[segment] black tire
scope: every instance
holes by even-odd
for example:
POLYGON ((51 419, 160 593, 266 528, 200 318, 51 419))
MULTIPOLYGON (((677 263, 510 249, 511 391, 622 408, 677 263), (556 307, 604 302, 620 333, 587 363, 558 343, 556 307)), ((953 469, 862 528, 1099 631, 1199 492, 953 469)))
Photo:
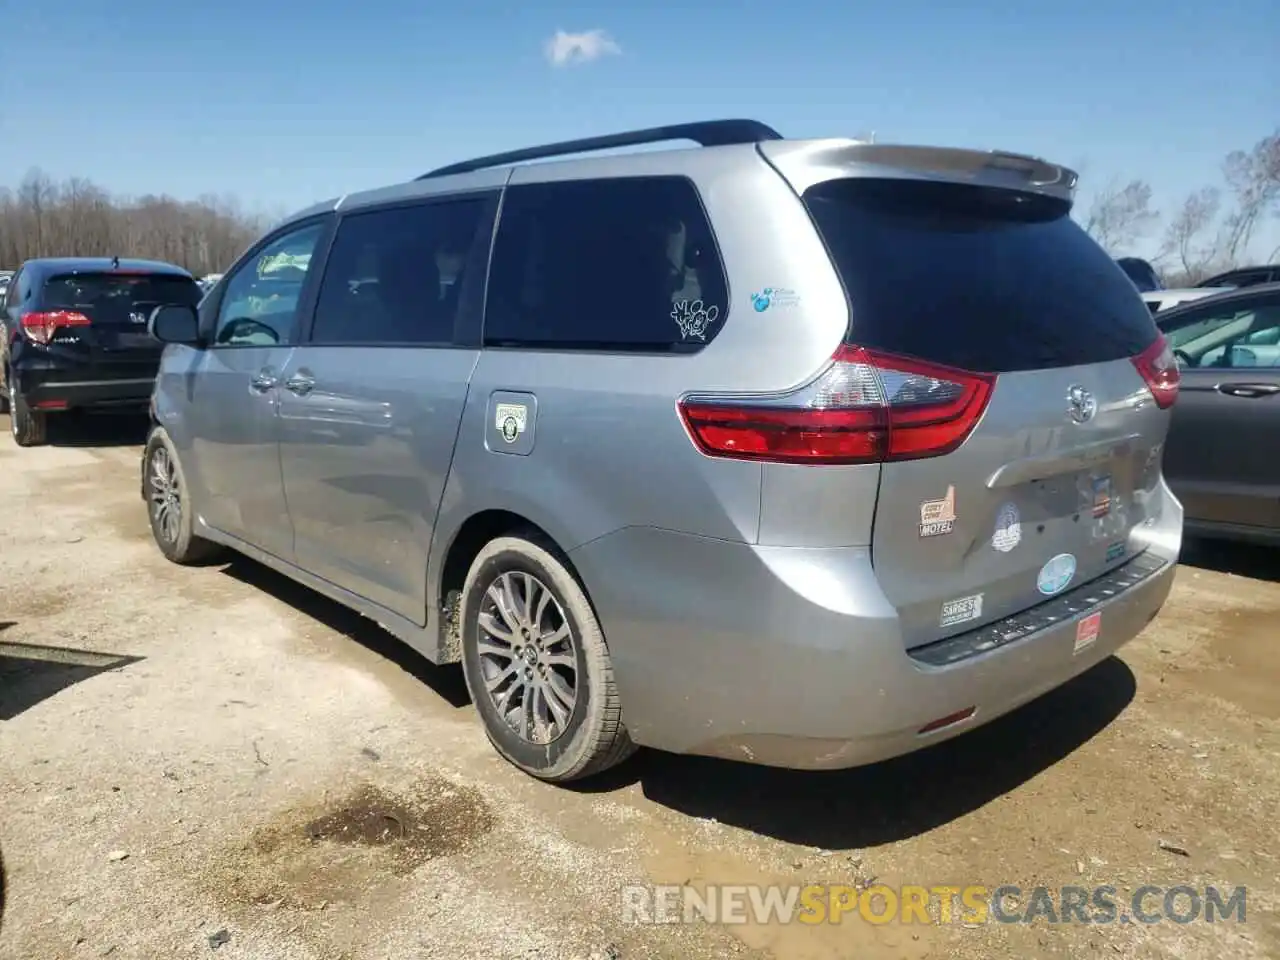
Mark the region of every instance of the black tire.
MULTIPOLYGON (((512 535, 494 539, 479 552, 467 576, 461 599, 462 659, 467 686, 492 745, 509 762, 536 778, 551 782, 566 782, 598 774, 625 761, 636 749, 622 723, 620 702, 606 641, 586 594, 554 546, 538 538, 512 535), (506 574, 530 574, 555 602, 539 624, 560 620, 569 630, 573 667, 560 667, 561 671, 572 669, 576 697, 570 714, 562 729, 548 741, 534 742, 522 736, 507 722, 485 684, 486 671, 491 675, 503 661, 480 653, 481 615, 491 602, 487 591, 506 574)), ((514 669, 527 663, 519 657, 506 658, 514 669)), ((531 669, 554 670, 556 665, 538 663, 531 669)), ((561 645, 561 659, 570 660, 569 652, 561 645)), ((525 686, 519 710, 524 711, 525 686)))
POLYGON ((6 387, 12 435, 16 444, 21 447, 31 447, 43 445, 47 442, 47 417, 43 412, 31 410, 17 388, 16 382, 11 373, 7 379, 6 387))
POLYGON ((188 488, 177 451, 163 427, 156 426, 149 432, 142 460, 142 491, 154 540, 164 556, 175 564, 198 565, 215 560, 225 552, 221 546, 194 534, 194 514, 191 508, 188 488), (169 490, 177 495, 171 498, 165 496, 164 484, 170 484, 169 490), (169 513, 162 509, 162 502, 168 506, 169 513))

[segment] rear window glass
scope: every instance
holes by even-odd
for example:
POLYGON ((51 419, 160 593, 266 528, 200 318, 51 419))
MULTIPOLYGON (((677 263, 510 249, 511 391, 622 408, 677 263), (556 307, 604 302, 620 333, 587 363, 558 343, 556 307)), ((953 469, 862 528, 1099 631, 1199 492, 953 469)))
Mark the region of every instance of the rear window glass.
POLYGON ((76 273, 51 277, 44 285, 42 299, 46 309, 74 309, 90 316, 107 319, 134 312, 145 312, 161 304, 197 305, 202 295, 199 287, 193 279, 175 275, 145 274, 76 273))
POLYGON ((693 183, 681 177, 646 177, 519 185, 509 188, 503 201, 489 276, 484 333, 486 344, 560 350, 603 350, 613 352, 694 352, 712 340, 723 327, 727 305, 726 281, 712 231, 693 183))
POLYGON ((1158 336, 1148 308, 1122 270, 1071 218, 1064 202, 1002 190, 953 184, 861 178, 829 181, 807 189, 803 199, 827 246, 849 296, 852 317, 848 340, 857 344, 976 371, 1003 372, 1101 362, 1137 355, 1158 336))

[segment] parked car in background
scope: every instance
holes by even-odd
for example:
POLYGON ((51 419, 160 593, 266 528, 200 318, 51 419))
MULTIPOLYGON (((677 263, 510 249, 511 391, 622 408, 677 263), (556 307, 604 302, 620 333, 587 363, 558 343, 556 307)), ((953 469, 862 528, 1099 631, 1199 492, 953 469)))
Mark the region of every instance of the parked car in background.
POLYGON ((1179 288, 1177 289, 1165 289, 1143 292, 1141 297, 1152 315, 1156 314, 1179 304, 1202 299, 1224 292, 1228 292, 1231 288, 1179 288))
POLYGON ((1163 288, 1163 284, 1154 268, 1148 261, 1134 257, 1122 257, 1116 261, 1121 268, 1138 289, 1139 291, 1144 292, 1159 290, 1163 288))
POLYGON ((402 185, 323 202, 290 218, 256 243, 200 305, 156 309, 150 327, 166 343, 140 479, 157 547, 173 562, 189 563, 231 546, 362 612, 437 662, 458 661, 491 742, 512 764, 549 781, 576 779, 618 764, 637 744, 787 767, 849 767, 916 750, 996 718, 1106 659, 1157 615, 1171 587, 1183 521, 1157 457, 1178 389, 1178 368, 1131 284, 1071 217, 1076 174, 1044 160, 1013 154, 836 140, 788 141, 757 121, 716 121, 564 143, 461 162, 402 185), (564 159, 569 154, 691 139, 705 148, 564 159))
POLYGON ((1180 364, 1182 381, 1164 456, 1165 474, 1184 507, 1188 532, 1215 537, 1280 542, 1280 282, 1247 287, 1170 309, 1155 318, 1180 364))
POLYGON ((136 407, 146 409, 163 346, 147 335, 147 314, 159 304, 176 303, 194 306, 200 299, 199 287, 189 273, 174 265, 157 261, 90 258, 33 259, 23 263, 8 286, 0 315, 0 368, 13 436, 21 447, 45 442, 48 415, 74 410, 136 407))
POLYGON ((1273 282, 1280 282, 1280 264, 1270 264, 1236 269, 1208 278, 1195 286, 1199 287, 1238 288, 1273 282))

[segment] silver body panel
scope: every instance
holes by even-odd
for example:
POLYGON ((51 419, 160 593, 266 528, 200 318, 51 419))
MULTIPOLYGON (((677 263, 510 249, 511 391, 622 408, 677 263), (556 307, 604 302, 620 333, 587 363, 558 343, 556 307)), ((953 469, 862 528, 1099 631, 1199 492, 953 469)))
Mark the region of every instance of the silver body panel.
MULTIPOLYGON (((305 210, 274 229, 421 198, 567 180, 677 174, 693 181, 712 225, 729 285, 722 332, 690 356, 501 348, 312 346, 303 333, 291 347, 166 349, 152 407, 179 450, 202 536, 232 546, 375 619, 435 662, 457 660, 456 642, 442 625, 443 585, 459 535, 480 519, 502 517, 539 527, 570 558, 597 611, 613 658, 627 729, 641 745, 792 766, 846 766, 892 756, 991 719, 1088 668, 1135 635, 1164 602, 1180 545, 1182 510, 1163 483, 1158 453, 1168 424, 1129 361, 999 376, 985 417, 963 447, 941 458, 879 465, 816 467, 709 458, 692 445, 675 407, 684 394, 782 394, 809 382, 826 366, 851 325, 847 293, 797 192, 831 177, 865 175, 981 183, 1070 198, 1073 172, 1018 155, 879 146, 839 140, 719 147, 574 160, 440 177, 346 196, 305 210), (1104 600, 1101 638, 1079 656, 1071 650, 1076 618, 940 669, 913 658, 916 651, 1037 605, 1036 572, 1055 553, 1079 558, 1073 589, 1147 552, 1167 565, 1141 583, 1104 600), (1079 515, 1078 480, 1105 469, 1128 512, 1115 531, 1101 533, 1079 515), (921 505, 950 486, 957 488, 957 529, 935 542, 917 536, 921 505), (1008 501, 1019 504, 1024 526, 1020 546, 1007 553, 989 549, 997 511, 1008 501), (951 598, 984 594, 984 616, 948 631, 939 625, 939 607, 951 598), (1078 384, 1097 397, 1098 413, 1087 425, 1068 420, 1067 391, 1078 384), (497 404, 522 404, 530 420, 517 445, 503 439, 497 404), (753 310, 750 294, 767 286, 800 292, 786 312, 753 310), (917 729, 942 714, 971 706, 977 710, 967 722, 921 739, 917 729), (282 384, 257 392, 249 381, 269 366, 282 384), (297 375, 315 382, 304 396, 282 386, 297 375)), ((206 299, 213 310, 236 266, 206 299)))

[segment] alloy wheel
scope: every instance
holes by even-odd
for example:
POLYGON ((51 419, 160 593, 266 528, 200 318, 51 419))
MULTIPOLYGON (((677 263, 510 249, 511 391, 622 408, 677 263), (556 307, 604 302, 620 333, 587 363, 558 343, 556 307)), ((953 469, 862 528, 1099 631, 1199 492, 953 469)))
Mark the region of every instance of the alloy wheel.
POLYGON ((548 745, 566 732, 578 702, 578 664, 575 637, 562 607, 550 589, 534 575, 519 571, 500 574, 485 591, 480 608, 478 649, 482 682, 497 712, 520 738, 532 744, 548 745))
POLYGON ((175 543, 179 537, 182 514, 182 504, 175 463, 165 446, 157 446, 151 455, 149 475, 149 497, 151 513, 156 527, 168 543, 175 543))

